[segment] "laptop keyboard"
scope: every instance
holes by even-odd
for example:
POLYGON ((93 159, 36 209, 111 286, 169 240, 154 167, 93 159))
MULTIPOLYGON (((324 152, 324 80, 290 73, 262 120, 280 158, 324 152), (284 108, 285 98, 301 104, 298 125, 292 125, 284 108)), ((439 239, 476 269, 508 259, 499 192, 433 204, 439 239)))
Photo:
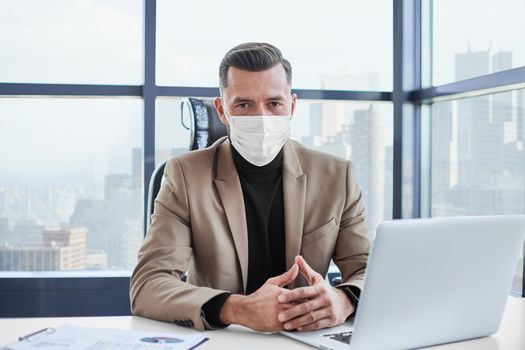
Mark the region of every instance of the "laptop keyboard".
POLYGON ((345 331, 345 332, 329 334, 322 335, 325 337, 329 337, 331 339, 333 339, 343 343, 350 344, 352 333, 351 331, 345 331))

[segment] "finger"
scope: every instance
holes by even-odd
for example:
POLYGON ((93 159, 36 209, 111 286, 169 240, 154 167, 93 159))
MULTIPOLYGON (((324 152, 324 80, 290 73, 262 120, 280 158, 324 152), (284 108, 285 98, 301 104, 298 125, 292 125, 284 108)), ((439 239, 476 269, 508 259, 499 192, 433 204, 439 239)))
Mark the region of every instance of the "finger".
POLYGON ((302 316, 316 310, 321 309, 327 306, 325 302, 322 298, 317 298, 307 302, 295 305, 295 306, 279 313, 278 317, 278 321, 282 322, 286 322, 302 316))
POLYGON ((319 293, 319 289, 315 286, 309 286, 305 287, 301 287, 281 293, 278 297, 278 301, 281 303, 291 302, 295 302, 306 299, 315 298, 319 293))
POLYGON ((280 306, 283 310, 287 310, 292 308, 296 306, 298 304, 292 303, 286 303, 284 304, 280 304, 280 306))
POLYGON ((317 330, 330 327, 335 326, 335 323, 329 318, 323 318, 319 320, 318 320, 313 323, 303 326, 298 327, 297 330, 300 331, 310 331, 317 330))
POLYGON ((292 302, 291 303, 291 304, 296 305, 302 303, 308 302, 310 299, 311 298, 306 298, 304 299, 299 299, 295 300, 292 302))
POLYGON ((315 284, 319 279, 322 279, 321 275, 319 274, 309 266, 302 256, 299 255, 295 257, 295 263, 299 265, 299 270, 308 282, 311 285, 315 284))
POLYGON ((278 276, 268 279, 267 283, 273 284, 278 286, 281 287, 286 285, 290 283, 296 279, 298 275, 299 271, 299 266, 295 263, 289 270, 282 274, 278 276))
POLYGON ((323 308, 318 310, 310 312, 306 314, 294 319, 284 323, 283 328, 286 330, 290 330, 302 328, 307 327, 314 325, 319 321, 324 319, 329 320, 330 312, 329 308, 323 308))

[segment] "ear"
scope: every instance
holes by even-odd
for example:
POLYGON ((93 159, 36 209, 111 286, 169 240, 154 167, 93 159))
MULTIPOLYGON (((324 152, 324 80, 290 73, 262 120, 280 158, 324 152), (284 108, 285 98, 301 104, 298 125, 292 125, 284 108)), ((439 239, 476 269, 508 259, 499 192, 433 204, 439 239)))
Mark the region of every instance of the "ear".
POLYGON ((297 100, 297 96, 296 94, 292 94, 292 101, 291 116, 293 116, 293 113, 294 115, 297 100))
POLYGON ((224 107, 222 103, 222 99, 220 97, 216 97, 214 101, 214 105, 218 113, 219 118, 222 124, 226 126, 227 126, 227 119, 224 111, 224 107))

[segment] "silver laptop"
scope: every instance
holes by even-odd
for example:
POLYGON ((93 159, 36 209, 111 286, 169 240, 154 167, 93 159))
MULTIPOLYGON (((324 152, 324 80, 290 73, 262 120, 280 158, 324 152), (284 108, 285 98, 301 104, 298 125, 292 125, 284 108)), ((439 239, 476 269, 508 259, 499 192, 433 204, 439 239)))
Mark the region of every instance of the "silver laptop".
POLYGON ((308 332, 281 332, 285 335, 322 349, 408 349, 486 336, 495 333, 499 327, 525 237, 525 215, 465 217, 401 220, 386 222, 379 225, 369 258, 364 286, 355 320, 334 328, 308 332))

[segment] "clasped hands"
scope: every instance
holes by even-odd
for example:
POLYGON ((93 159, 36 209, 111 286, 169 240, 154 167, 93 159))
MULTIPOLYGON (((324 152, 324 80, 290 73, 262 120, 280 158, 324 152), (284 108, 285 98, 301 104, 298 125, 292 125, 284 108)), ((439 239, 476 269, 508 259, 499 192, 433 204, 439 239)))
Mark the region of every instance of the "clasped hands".
POLYGON ((301 256, 296 256, 294 265, 283 274, 269 279, 255 292, 246 296, 234 294, 229 297, 221 309, 220 317, 223 322, 243 325, 259 331, 272 332, 285 330, 310 331, 335 326, 342 323, 355 311, 355 307, 350 301, 344 292, 331 286, 322 276, 311 268, 301 256), (295 280, 300 272, 308 282, 308 286, 289 290, 284 287, 295 280))

